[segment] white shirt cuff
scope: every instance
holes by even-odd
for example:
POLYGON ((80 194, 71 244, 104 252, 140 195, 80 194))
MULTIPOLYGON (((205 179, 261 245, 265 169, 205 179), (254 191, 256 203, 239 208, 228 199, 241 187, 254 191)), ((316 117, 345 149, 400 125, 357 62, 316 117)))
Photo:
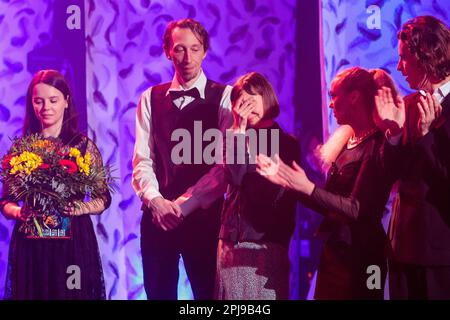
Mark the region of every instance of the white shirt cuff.
POLYGON ((195 196, 191 195, 191 196, 182 195, 174 202, 180 206, 182 215, 186 217, 194 211, 198 209, 200 206, 200 202, 195 196))
POLYGON ((403 134, 403 132, 401 132, 396 135, 392 136, 390 133, 389 128, 385 133, 386 138, 391 145, 395 146, 399 145, 403 134))

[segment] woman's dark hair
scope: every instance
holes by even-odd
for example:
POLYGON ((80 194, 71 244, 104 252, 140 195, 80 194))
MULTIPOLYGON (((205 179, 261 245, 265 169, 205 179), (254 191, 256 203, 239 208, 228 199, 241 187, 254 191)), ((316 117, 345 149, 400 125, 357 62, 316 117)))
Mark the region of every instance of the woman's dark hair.
POLYGON ((75 137, 79 135, 76 109, 73 102, 72 93, 67 82, 62 74, 55 70, 41 70, 35 74, 27 90, 26 103, 26 112, 23 130, 23 135, 38 133, 42 130, 40 121, 36 116, 33 105, 32 100, 33 89, 37 84, 42 83, 49 85, 59 90, 63 95, 65 100, 67 100, 68 106, 64 111, 62 127, 61 132, 59 136, 66 145, 71 142, 75 137))
POLYGON ((280 112, 280 108, 278 100, 273 88, 269 81, 261 74, 257 72, 252 72, 244 75, 239 78, 234 85, 231 94, 231 102, 234 103, 239 97, 243 91, 244 91, 251 95, 261 95, 262 97, 264 112, 263 119, 273 119, 277 117, 280 112))
POLYGON ((190 29, 203 46, 205 53, 209 48, 209 37, 208 33, 200 22, 190 18, 185 18, 187 19, 183 19, 169 22, 166 28, 163 38, 163 48, 167 56, 170 50, 172 39, 172 33, 175 28, 181 28, 190 29))
POLYGON ((403 25, 402 29, 398 34, 398 38, 407 45, 411 53, 415 55, 421 65, 424 69, 427 75, 431 76, 440 81, 444 80, 450 73, 450 30, 442 21, 432 16, 419 16, 408 21, 403 25))

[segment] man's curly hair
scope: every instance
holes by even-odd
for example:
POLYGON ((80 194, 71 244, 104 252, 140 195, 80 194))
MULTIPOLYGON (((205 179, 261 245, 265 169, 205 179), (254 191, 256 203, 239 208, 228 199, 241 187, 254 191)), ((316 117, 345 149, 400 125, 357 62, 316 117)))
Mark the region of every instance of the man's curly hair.
POLYGON ((402 29, 398 34, 398 38, 407 45, 411 53, 415 55, 421 65, 427 74, 441 81, 445 79, 450 73, 450 30, 442 21, 432 16, 419 16, 408 21, 403 25, 402 29))

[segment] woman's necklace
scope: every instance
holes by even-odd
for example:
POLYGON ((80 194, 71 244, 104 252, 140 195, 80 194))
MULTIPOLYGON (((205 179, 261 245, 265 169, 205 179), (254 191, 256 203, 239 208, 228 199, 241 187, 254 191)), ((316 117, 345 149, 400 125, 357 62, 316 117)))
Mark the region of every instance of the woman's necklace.
POLYGON ((378 131, 378 128, 373 128, 371 129, 366 131, 357 137, 354 135, 351 137, 350 138, 347 143, 347 148, 350 149, 354 148, 355 147, 372 135, 378 131))

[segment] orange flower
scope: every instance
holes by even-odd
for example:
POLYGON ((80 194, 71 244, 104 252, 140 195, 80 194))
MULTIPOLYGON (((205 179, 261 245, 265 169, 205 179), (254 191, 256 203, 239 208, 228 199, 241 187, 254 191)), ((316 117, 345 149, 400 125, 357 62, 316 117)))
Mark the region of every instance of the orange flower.
POLYGON ((69 173, 72 174, 76 172, 77 170, 77 164, 72 161, 64 159, 63 159, 59 161, 59 164, 68 170, 69 173))

